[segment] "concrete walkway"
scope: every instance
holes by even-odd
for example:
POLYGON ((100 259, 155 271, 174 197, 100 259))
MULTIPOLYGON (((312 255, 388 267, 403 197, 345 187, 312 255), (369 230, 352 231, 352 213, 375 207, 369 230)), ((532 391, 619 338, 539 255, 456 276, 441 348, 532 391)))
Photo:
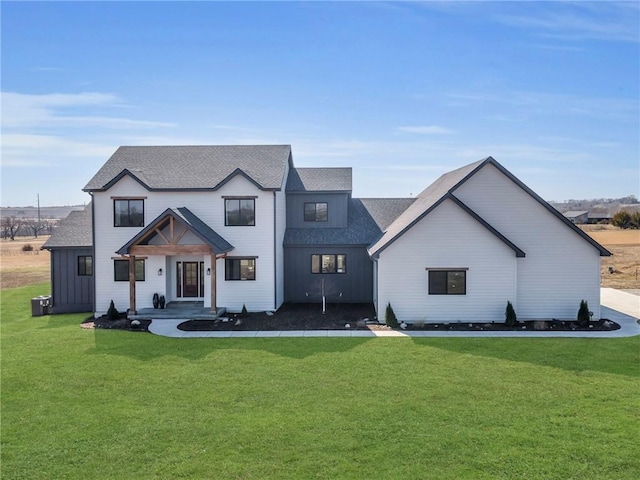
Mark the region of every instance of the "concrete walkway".
POLYGON ((312 337, 483 337, 487 338, 508 337, 528 338, 532 337, 619 338, 640 335, 640 325, 636 322, 640 315, 640 297, 613 289, 603 288, 601 295, 601 316, 614 321, 620 325, 620 329, 613 331, 594 332, 546 331, 488 331, 476 332, 468 331, 439 331, 363 330, 334 330, 248 331, 205 331, 195 332, 181 331, 177 327, 184 319, 169 319, 153 320, 149 327, 149 332, 162 336, 178 338, 225 338, 312 337))

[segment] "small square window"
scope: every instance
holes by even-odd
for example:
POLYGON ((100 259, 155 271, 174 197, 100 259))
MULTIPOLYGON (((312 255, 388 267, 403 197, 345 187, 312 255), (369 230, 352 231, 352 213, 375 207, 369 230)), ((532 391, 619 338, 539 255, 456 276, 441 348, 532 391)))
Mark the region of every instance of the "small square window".
MULTIPOLYGON (((129 260, 114 260, 114 280, 117 282, 123 281, 121 282, 129 281, 129 260)), ((135 260, 135 281, 145 281, 145 260, 135 260)))
POLYGON ((256 265, 255 258, 227 258, 225 261, 225 280, 255 280, 256 270, 256 265))
POLYGON ((251 198, 252 199, 225 199, 225 226, 255 226, 255 199, 251 198))
POLYGON ((114 201, 114 227, 144 227, 144 200, 140 199, 118 199, 114 201))
POLYGON ((466 295, 466 270, 429 270, 428 274, 429 276, 429 295, 466 295))
POLYGON ((328 222, 328 204, 325 202, 317 202, 315 203, 304 203, 304 222, 328 222))

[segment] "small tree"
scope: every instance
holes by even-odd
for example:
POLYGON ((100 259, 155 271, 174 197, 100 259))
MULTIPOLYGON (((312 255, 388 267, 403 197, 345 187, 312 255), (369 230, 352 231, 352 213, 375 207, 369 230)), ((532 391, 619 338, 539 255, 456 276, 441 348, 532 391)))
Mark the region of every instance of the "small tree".
POLYGON ((517 320, 517 316, 513 306, 509 300, 508 302, 505 311, 505 322, 507 326, 512 327, 516 326, 518 324, 517 320))
POLYGON ((248 314, 248 312, 245 304, 244 303, 240 314, 241 317, 246 317, 248 314))
POLYGON ((582 300, 578 311, 577 318, 578 324, 582 326, 587 326, 590 321, 590 314, 588 304, 586 300, 582 300))
POLYGON ((630 213, 625 210, 621 210, 615 214, 612 218, 611 222, 613 225, 623 229, 627 229, 632 227, 632 217, 630 213))
POLYGON ((113 300, 111 300, 106 316, 108 320, 115 320, 119 319, 120 314, 116 308, 114 304, 113 300))
POLYGON ((398 328, 399 324, 396 316, 390 304, 390 303, 387 304, 385 315, 385 323, 391 327, 394 328, 398 328))

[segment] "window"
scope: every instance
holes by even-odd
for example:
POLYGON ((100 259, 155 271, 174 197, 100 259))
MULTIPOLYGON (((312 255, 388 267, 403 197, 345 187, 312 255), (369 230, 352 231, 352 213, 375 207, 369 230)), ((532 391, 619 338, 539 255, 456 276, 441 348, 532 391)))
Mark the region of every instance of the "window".
POLYGON ((255 258, 227 258, 225 261, 225 280, 255 280, 255 258))
POLYGON ((225 199, 225 226, 255 226, 255 199, 251 198, 252 199, 225 199))
POLYGON ((466 270, 429 270, 429 295, 466 295, 466 270))
MULTIPOLYGON (((129 281, 129 260, 114 260, 114 281, 129 281)), ((135 281, 145 281, 145 260, 135 260, 135 281)))
POLYGON ((318 273, 327 274, 335 273, 342 274, 346 273, 346 255, 342 254, 334 255, 336 254, 313 254, 311 257, 311 272, 318 274, 318 273))
POLYGON ((93 269, 92 256, 78 256, 78 276, 93 276, 93 269))
POLYGON ((116 199, 114 202, 114 227, 144 227, 144 199, 116 199))
POLYGON ((320 203, 304 203, 304 222, 328 222, 328 204, 324 202, 320 203))

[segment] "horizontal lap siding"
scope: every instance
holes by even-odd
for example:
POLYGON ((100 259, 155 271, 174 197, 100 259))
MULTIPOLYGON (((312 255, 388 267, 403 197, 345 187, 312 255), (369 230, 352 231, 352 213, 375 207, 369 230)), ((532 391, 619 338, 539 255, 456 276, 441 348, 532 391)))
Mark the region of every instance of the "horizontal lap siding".
POLYGON ((328 302, 355 303, 372 303, 372 285, 373 279, 372 262, 368 255, 365 247, 320 247, 285 247, 285 300, 292 303, 321 302, 322 283, 324 279, 328 302), (346 274, 311 274, 311 258, 312 254, 343 254, 347 255, 346 274))
MULTIPOLYGON (((113 258, 116 252, 143 228, 113 227, 113 196, 145 196, 145 226, 168 208, 185 206, 234 246, 229 256, 248 256, 257 257, 257 280, 244 282, 224 281, 224 260, 218 260, 217 267, 218 306, 227 307, 232 310, 241 308, 244 303, 250 310, 268 310, 274 308, 273 195, 271 191, 262 191, 241 176, 236 176, 217 191, 195 192, 151 192, 126 176, 106 192, 95 192, 94 197, 96 260, 96 313, 105 313, 112 298, 118 310, 126 310, 129 306, 129 282, 113 282, 113 258), (223 196, 256 196, 256 225, 243 227, 225 226, 223 196)), ((137 308, 151 307, 153 293, 165 291, 169 282, 156 274, 159 267, 167 271, 164 257, 150 256, 146 263, 146 282, 136 282, 137 308)), ((209 296, 207 287, 205 298, 209 296)))
POLYGON ((492 165, 487 165, 455 191, 455 195, 526 253, 526 257, 518 259, 518 280, 517 313, 519 318, 575 318, 581 300, 586 299, 596 318, 600 316, 600 258, 598 250, 590 244, 492 165))
POLYGON ((398 320, 409 322, 422 321, 433 323, 438 322, 474 321, 479 322, 504 321, 504 311, 508 301, 514 301, 516 294, 515 289, 516 259, 513 251, 449 199, 432 211, 382 252, 378 260, 378 316, 383 322, 387 303, 391 303, 398 320), (428 273, 425 267, 438 268, 468 268, 467 275, 466 295, 428 295, 428 273))

